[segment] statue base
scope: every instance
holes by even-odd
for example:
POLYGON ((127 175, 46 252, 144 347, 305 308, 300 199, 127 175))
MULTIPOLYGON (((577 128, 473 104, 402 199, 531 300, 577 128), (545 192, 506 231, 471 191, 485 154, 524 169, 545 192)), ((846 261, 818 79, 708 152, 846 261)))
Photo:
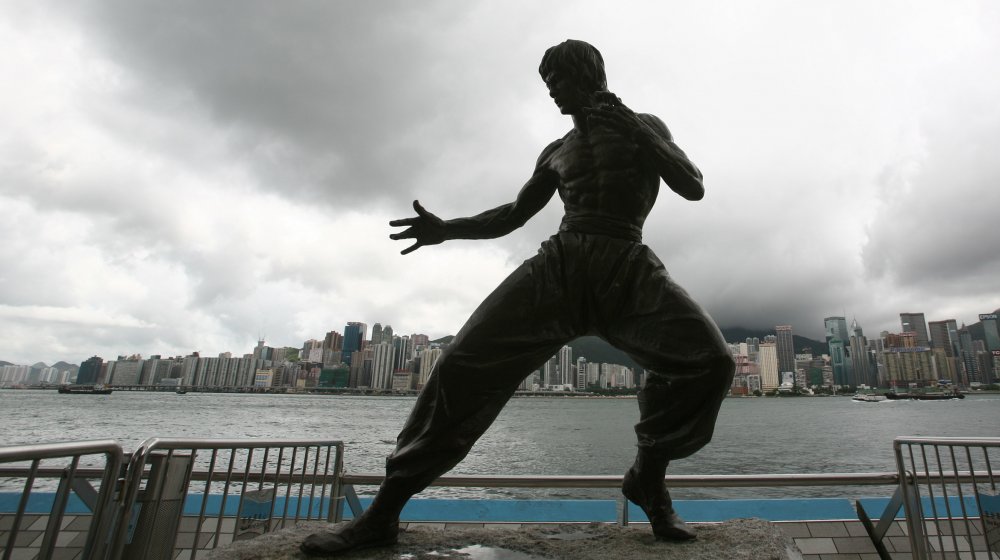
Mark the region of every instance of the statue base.
MULTIPOLYGON (((738 519, 719 524, 696 524, 697 540, 677 543, 655 541, 647 524, 633 524, 627 527, 610 524, 508 524, 477 525, 413 523, 401 531, 397 545, 353 552, 345 556, 354 559, 391 560, 541 560, 545 559, 604 560, 608 558, 694 560, 738 559, 743 560, 801 560, 802 556, 791 539, 770 523, 759 519, 738 519)), ((328 528, 327 524, 310 522, 249 540, 236 542, 213 551, 207 558, 214 560, 300 559, 307 558, 299 550, 299 544, 310 534, 328 528)))

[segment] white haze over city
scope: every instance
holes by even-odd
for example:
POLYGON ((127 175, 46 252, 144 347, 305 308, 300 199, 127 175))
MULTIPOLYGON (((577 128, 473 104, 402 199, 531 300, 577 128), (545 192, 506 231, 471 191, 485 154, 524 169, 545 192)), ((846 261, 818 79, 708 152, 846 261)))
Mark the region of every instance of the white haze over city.
POLYGON ((0 116, 0 360, 22 363, 82 360, 95 355, 249 352, 260 335, 272 346, 297 346, 352 321, 391 323, 396 333, 454 334, 487 293, 557 228, 561 208, 557 197, 524 228, 496 241, 455 241, 400 256, 407 243, 389 241, 389 219, 409 217, 414 198, 444 218, 467 216, 513 200, 541 149, 572 125, 553 105, 536 70, 545 49, 570 37, 590 41, 605 55, 610 89, 637 111, 658 114, 705 176, 705 200, 690 203, 663 188, 643 238, 720 325, 766 328, 789 323, 797 333, 821 339, 826 315, 855 316, 868 335, 899 330, 900 311, 969 323, 1000 306, 1000 71, 1000 4, 993 2, 468 2, 78 1, 9 0, 0 4, 0 116))

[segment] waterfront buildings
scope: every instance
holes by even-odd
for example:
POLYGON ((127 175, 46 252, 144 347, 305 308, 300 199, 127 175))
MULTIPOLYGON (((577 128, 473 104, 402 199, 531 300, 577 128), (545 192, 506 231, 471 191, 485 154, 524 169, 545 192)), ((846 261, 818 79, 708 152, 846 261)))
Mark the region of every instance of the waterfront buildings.
MULTIPOLYGON (((375 322, 368 340, 366 323, 348 321, 343 332, 329 331, 320 339, 310 339, 295 347, 270 347, 261 338, 247 355, 235 356, 227 352, 209 358, 194 352, 185 356, 122 356, 106 362, 96 355, 71 371, 39 365, 34 366, 0 365, 0 386, 69 383, 104 383, 117 386, 184 386, 213 388, 336 387, 383 391, 421 389, 446 346, 445 340, 434 343, 425 334, 396 335, 391 325, 375 322)), ((980 323, 959 326, 955 318, 926 322, 923 313, 901 313, 901 332, 884 331, 874 337, 866 337, 857 319, 848 327, 844 316, 825 317, 826 348, 809 349, 796 354, 792 325, 777 325, 774 334, 729 344, 736 364, 732 394, 776 391, 848 390, 859 385, 888 387, 952 384, 963 387, 993 384, 1000 378, 1000 327, 995 313, 979 315, 980 323)), ((575 391, 597 389, 631 388, 642 383, 643 371, 578 355, 567 344, 521 383, 522 390, 575 391)))

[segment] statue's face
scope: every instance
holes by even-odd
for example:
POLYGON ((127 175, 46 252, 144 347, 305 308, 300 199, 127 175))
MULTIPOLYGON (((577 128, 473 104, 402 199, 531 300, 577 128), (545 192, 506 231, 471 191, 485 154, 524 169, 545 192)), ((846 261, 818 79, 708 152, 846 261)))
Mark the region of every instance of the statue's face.
POLYGON ((590 92, 584 87, 572 76, 564 72, 554 71, 545 76, 544 81, 552 98, 562 114, 579 114, 583 108, 590 106, 590 92))

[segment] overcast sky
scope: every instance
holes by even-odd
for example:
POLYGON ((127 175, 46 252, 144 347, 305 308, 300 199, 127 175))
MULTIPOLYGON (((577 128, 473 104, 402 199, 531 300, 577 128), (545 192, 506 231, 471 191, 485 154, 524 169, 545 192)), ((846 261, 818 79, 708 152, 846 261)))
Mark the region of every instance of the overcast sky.
POLYGON ((645 238, 677 280, 724 326, 765 327, 790 323, 797 333, 821 339, 826 315, 855 316, 868 335, 899 330, 900 311, 969 323, 1000 306, 1000 2, 581 2, 89 1, 6 0, 0 8, 0 282, 0 359, 19 363, 80 361, 92 355, 248 352, 261 334, 271 346, 297 346, 352 321, 391 324, 397 333, 453 334, 489 291, 557 229, 561 207, 557 197, 523 229, 496 241, 455 241, 401 256, 405 243, 389 241, 389 219, 409 216, 413 198, 444 218, 467 216, 513 200, 542 148, 572 125, 553 105, 536 71, 543 50, 568 38, 588 40, 604 53, 610 88, 636 111, 657 114, 705 175, 706 197, 689 203, 665 189, 646 225, 645 238))

